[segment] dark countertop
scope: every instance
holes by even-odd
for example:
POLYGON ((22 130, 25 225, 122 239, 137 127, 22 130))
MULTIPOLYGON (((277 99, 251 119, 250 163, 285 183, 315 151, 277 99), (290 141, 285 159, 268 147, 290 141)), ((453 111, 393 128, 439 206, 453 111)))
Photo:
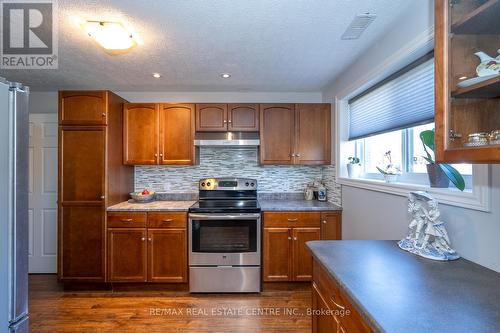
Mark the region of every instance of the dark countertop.
POLYGON ((500 273, 491 270, 463 259, 449 262, 440 262, 422 258, 399 249, 395 241, 345 240, 343 241, 313 241, 307 243, 307 247, 312 251, 313 255, 337 281, 346 294, 350 296, 355 306, 372 326, 382 332, 406 333, 439 332, 500 332, 500 273))
POLYGON ((268 211, 340 211, 343 209, 341 207, 336 205, 329 202, 323 202, 315 200, 310 201, 304 200, 290 200, 286 199, 280 200, 270 199, 272 200, 263 199, 259 199, 259 203, 263 212, 268 211))

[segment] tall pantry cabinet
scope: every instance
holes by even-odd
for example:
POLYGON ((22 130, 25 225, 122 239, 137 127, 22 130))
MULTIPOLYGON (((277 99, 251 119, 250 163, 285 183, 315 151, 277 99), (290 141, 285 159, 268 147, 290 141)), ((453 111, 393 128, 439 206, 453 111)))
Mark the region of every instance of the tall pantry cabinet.
POLYGON ((129 192, 133 191, 133 167, 122 165, 123 148, 122 111, 125 100, 109 91, 60 91, 59 95, 58 198, 58 279, 64 282, 104 282, 106 275, 105 255, 106 243, 106 207, 127 200, 129 192))

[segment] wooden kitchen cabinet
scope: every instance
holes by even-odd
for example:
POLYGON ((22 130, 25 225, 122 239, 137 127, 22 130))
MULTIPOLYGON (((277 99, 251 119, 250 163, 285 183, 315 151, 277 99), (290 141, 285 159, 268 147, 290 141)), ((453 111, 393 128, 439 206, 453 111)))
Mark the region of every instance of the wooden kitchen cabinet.
POLYGON ((261 141, 260 152, 260 164, 266 164, 326 165, 331 163, 331 104, 260 104, 260 137, 261 141))
POLYGON ((127 228, 108 229, 108 282, 147 282, 147 233, 145 229, 127 228))
POLYGON ((264 225, 263 232, 263 279, 265 282, 278 281, 310 281, 312 276, 312 258, 304 243, 308 241, 320 239, 320 212, 263 212, 264 225))
POLYGON ((207 104, 196 104, 196 131, 201 132, 223 132, 227 131, 227 104, 220 104, 211 103, 207 104))
POLYGON ((122 110, 125 100, 108 91, 60 91, 59 96, 59 134, 58 157, 58 279, 63 282, 104 282, 106 269, 106 208, 127 199, 129 194, 133 189, 133 168, 122 164, 123 157, 122 110))
POLYGON ((158 163, 159 125, 159 105, 151 103, 125 103, 123 110, 124 156, 124 164, 131 165, 149 165, 158 163))
POLYGON ((339 332, 339 324, 337 320, 333 314, 330 314, 332 310, 324 299, 318 290, 316 285, 313 283, 312 290, 312 307, 314 310, 323 311, 323 315, 316 314, 312 316, 312 332, 316 333, 320 333, 339 332))
POLYGON ((353 304, 349 296, 341 289, 339 285, 321 265, 318 261, 313 261, 313 284, 312 303, 313 311, 318 311, 322 309, 333 311, 329 314, 325 313, 317 313, 312 316, 312 333, 334 332, 355 333, 372 333, 374 331, 365 319, 361 315, 353 304), (341 314, 342 310, 344 315, 341 314))
POLYGON ((107 255, 108 269, 107 282, 137 282, 186 283, 188 278, 187 247, 187 212, 118 212, 110 211, 108 215, 108 250, 107 255))
POLYGON ((321 240, 340 240, 342 235, 342 216, 341 212, 323 212, 321 215, 321 240))
POLYGON ((235 104, 220 104, 210 103, 208 104, 196 104, 196 132, 223 132, 227 131, 242 132, 259 132, 259 104, 245 104, 241 103, 235 104))
POLYGON ((228 104, 228 124, 227 129, 228 131, 249 132, 258 132, 260 119, 259 114, 259 104, 228 104))
POLYGON ((187 259, 187 237, 185 228, 168 228, 164 229, 148 229, 148 281, 153 282, 171 282, 182 283, 187 282, 187 270, 188 266, 187 259))
POLYGON ((320 227, 316 227, 312 228, 292 228, 293 248, 292 258, 293 262, 293 281, 312 281, 312 257, 309 251, 306 247, 305 243, 309 241, 318 240, 320 239, 320 227))
POLYGON ((195 119, 194 104, 156 103, 126 103, 124 107, 124 156, 123 163, 129 165, 191 165, 196 163, 196 149, 194 145, 195 119))
POLYGON ((263 229, 263 277, 264 281, 292 281, 292 265, 291 256, 292 252, 291 235, 291 228, 266 228, 263 229))
POLYGON ((295 160, 294 156, 295 144, 295 106, 292 104, 260 104, 260 164, 270 164, 281 165, 294 164, 295 160))
POLYGON ((104 206, 102 202, 94 203, 80 203, 64 203, 59 205, 58 224, 58 278, 65 281, 104 282, 105 268, 105 260, 104 255, 105 251, 104 220, 103 212, 104 206))
POLYGON ((194 144, 195 122, 195 108, 194 104, 169 104, 165 103, 160 105, 159 110, 159 122, 160 126, 159 143, 159 164, 168 165, 190 165, 195 164, 196 152, 194 144))
POLYGON ((308 165, 327 165, 331 163, 331 135, 330 131, 331 127, 331 108, 330 104, 295 104, 296 135, 295 164, 308 165))
POLYGON ((484 63, 497 61, 500 33, 499 23, 500 3, 496 0, 472 1, 435 0, 435 7, 435 99, 436 161, 441 162, 464 163, 500 163, 500 133, 495 139, 485 140, 480 144, 469 145, 468 136, 477 133, 491 134, 500 129, 500 76, 483 77, 480 81, 477 77, 476 68, 482 61, 474 53, 483 52, 484 63))
POLYGON ((61 91, 59 94, 59 125, 107 125, 107 91, 61 91))
POLYGON ((63 202, 89 202, 100 203, 103 199, 105 183, 105 144, 106 140, 104 127, 93 127, 74 126, 60 128, 59 145, 60 154, 64 157, 60 161, 60 195, 63 202))

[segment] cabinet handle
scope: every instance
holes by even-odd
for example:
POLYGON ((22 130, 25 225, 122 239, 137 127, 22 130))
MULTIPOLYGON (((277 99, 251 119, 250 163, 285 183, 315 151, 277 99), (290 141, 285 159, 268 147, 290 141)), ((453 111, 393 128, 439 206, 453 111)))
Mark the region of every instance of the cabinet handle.
POLYGON ((223 123, 226 124, 227 122, 227 120, 223 120, 223 123))
POLYGON ((288 239, 289 240, 291 240, 293 238, 289 236, 288 239))
POLYGON ((133 222, 133 219, 121 219, 122 222, 130 223, 133 222))
POLYGON ((287 220, 291 222, 295 222, 298 221, 298 218, 288 218, 287 220))
POLYGON ((166 219, 162 220, 162 222, 171 222, 174 220, 172 219, 166 219))
POLYGON ((152 242, 152 238, 148 238, 148 241, 151 242, 152 242))
POLYGON ((292 157, 295 157, 297 155, 293 153, 288 156, 292 157))
POLYGON ((143 237, 142 236, 141 241, 145 241, 146 239, 147 238, 143 237))
POLYGON ((327 224, 327 221, 325 220, 322 221, 323 224, 327 224))
POLYGON ((293 237, 293 240, 296 241, 297 241, 297 237, 293 237))
POLYGON ((163 154, 161 152, 159 156, 162 157, 163 157, 163 154))
POLYGON ((300 154, 296 153, 298 154, 295 154, 296 157, 300 157, 300 154))
POLYGON ((228 120, 228 123, 232 123, 232 120, 228 120))
POLYGON ((102 117, 106 117, 106 113, 102 113, 102 117))
POLYGON ((342 310, 345 310, 345 306, 340 305, 337 303, 335 301, 332 295, 330 298, 330 299, 335 305, 336 306, 342 310))
POLYGON ((158 157, 158 153, 157 155, 155 152, 154 157, 158 157))
POLYGON ((103 195, 99 197, 101 198, 99 199, 104 200, 105 198, 105 196, 103 195))

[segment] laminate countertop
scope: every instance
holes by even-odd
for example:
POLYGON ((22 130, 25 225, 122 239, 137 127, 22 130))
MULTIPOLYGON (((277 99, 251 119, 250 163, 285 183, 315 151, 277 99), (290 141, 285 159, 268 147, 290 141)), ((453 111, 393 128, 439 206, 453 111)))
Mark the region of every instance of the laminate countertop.
POLYGON ((113 212, 142 211, 186 211, 197 201, 155 201, 147 203, 131 203, 127 201, 108 207, 107 211, 113 212))
POLYGON ((273 199, 269 200, 265 199, 259 199, 259 203, 263 212, 270 211, 340 211, 343 209, 341 207, 329 202, 323 202, 315 200, 308 201, 306 200, 299 200, 277 199, 273 199))
POLYGON ((500 273, 491 270, 463 259, 447 262, 440 262, 422 258, 399 249, 395 241, 347 240, 345 241, 314 241, 306 243, 315 259, 319 261, 350 297, 357 308, 371 326, 380 332, 408 333, 437 332, 500 332, 500 273))

